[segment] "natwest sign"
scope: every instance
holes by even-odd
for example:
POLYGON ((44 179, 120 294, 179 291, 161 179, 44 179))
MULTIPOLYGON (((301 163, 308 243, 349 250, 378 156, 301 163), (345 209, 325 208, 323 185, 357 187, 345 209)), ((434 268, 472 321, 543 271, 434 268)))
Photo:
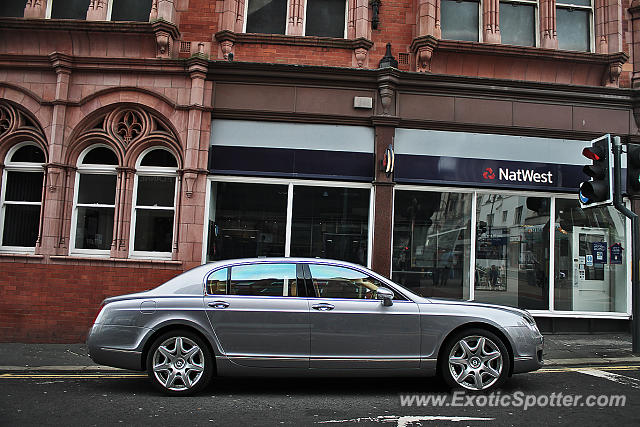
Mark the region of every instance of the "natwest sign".
POLYGON ((476 187, 514 188, 575 193, 580 180, 581 166, 577 165, 485 159, 419 155, 396 154, 395 182, 446 184, 476 187))
MULTIPOLYGON (((524 182, 547 183, 552 184, 553 173, 550 171, 543 173, 537 172, 532 169, 523 169, 511 170, 507 168, 499 168, 498 180, 524 182)), ((492 170, 491 168, 487 168, 487 170, 492 170)))

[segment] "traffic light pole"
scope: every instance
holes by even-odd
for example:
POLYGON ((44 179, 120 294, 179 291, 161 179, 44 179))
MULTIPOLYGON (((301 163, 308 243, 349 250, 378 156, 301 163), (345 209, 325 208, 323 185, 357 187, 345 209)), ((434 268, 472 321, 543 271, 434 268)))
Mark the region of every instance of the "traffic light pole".
POLYGON ((613 145, 612 149, 614 157, 614 205, 618 211, 631 220, 632 236, 632 352, 640 355, 640 256, 638 251, 640 240, 639 216, 626 207, 622 201, 621 180, 621 158, 622 148, 620 136, 613 137, 613 145))

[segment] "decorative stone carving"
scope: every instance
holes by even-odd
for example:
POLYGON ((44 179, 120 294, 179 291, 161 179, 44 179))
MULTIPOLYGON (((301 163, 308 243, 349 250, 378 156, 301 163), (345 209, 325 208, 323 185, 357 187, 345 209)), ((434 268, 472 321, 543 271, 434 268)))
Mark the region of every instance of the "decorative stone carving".
POLYGON ((157 57, 164 58, 170 58, 170 49, 171 45, 170 38, 169 34, 161 31, 156 33, 157 53, 157 57))
POLYGON ((483 19, 484 25, 483 40, 487 43, 500 43, 501 39, 499 27, 499 0, 485 0, 483 3, 483 19))
POLYGON ((233 41, 229 40, 222 40, 220 44, 221 49, 222 53, 224 59, 227 60, 229 59, 229 54, 232 54, 233 47, 234 45, 233 41))
POLYGON ((603 85, 609 87, 619 87, 619 78, 621 74, 622 70, 622 62, 614 62, 609 64, 605 72, 603 79, 603 85))
POLYGON ((105 0, 91 0, 89 7, 87 11, 86 20, 94 20, 92 21, 101 20, 106 20, 107 11, 106 4, 105 0))
POLYGON ((29 115, 13 104, 0 100, 0 143, 7 137, 21 135, 27 138, 41 142, 44 147, 45 143, 44 133, 40 127, 31 119, 29 115))
POLYGON ((78 136, 74 138, 77 141, 83 141, 89 139, 108 139, 117 142, 120 147, 125 151, 131 146, 147 139, 151 138, 157 141, 164 141, 169 145, 176 146, 177 140, 175 136, 163 122, 160 118, 138 106, 122 106, 100 116, 78 130, 78 136))
POLYGON ((38 19, 45 18, 46 12, 46 0, 27 0, 24 11, 24 18, 34 18, 38 19))
POLYGON ((362 47, 354 49, 354 53, 355 57, 357 66, 359 68, 363 68, 366 60, 367 58, 368 50, 362 47))
POLYGON ((379 90, 383 112, 382 111, 382 115, 390 115, 390 107, 391 107, 394 95, 394 90, 388 85, 382 85, 379 90))
POLYGON ((411 51, 416 55, 416 71, 421 72, 431 72, 431 62, 434 51, 438 45, 438 39, 430 35, 427 35, 414 39, 410 47, 411 51))
POLYGON ((557 49, 558 47, 556 24, 556 0, 540 0, 540 29, 541 47, 549 49, 557 49))

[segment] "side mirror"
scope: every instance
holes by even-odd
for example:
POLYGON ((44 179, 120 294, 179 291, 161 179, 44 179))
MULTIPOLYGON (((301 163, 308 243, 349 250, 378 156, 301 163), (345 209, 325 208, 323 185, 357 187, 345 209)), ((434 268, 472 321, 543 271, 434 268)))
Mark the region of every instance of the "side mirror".
POLYGON ((394 292, 391 290, 387 288, 383 287, 380 287, 376 290, 377 294, 377 298, 381 300, 382 300, 382 305, 386 307, 392 306, 393 304, 394 292))

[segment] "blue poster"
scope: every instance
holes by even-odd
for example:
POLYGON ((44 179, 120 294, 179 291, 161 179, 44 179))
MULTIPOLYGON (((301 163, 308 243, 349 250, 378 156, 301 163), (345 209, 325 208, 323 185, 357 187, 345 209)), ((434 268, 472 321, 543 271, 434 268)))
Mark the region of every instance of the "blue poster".
POLYGON ((622 264, 622 253, 623 249, 621 244, 619 243, 614 243, 610 248, 610 264, 622 264))
POLYGON ((593 264, 607 264, 607 246, 606 242, 594 242, 590 244, 592 245, 593 264))

